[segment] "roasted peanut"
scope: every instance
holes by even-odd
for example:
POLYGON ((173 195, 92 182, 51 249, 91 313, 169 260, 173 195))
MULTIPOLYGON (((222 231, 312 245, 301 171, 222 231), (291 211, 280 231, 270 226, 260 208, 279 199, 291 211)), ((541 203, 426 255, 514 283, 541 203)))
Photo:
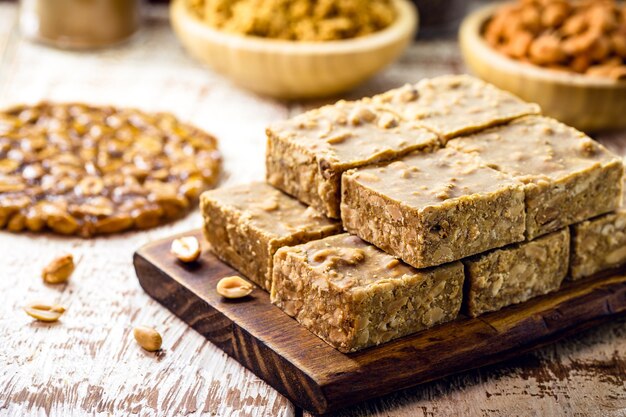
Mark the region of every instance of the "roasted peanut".
POLYGON ((380 128, 385 129, 390 129, 397 126, 398 124, 398 118, 392 114, 387 113, 383 113, 379 118, 377 124, 380 128))
POLYGON ((622 58, 626 58, 626 31, 622 32, 615 33, 611 35, 611 45, 614 52, 622 58))
POLYGON ((519 2, 500 7, 486 26, 484 33, 485 40, 494 48, 512 58, 555 70, 618 79, 623 77, 622 70, 607 68, 626 66, 626 8, 619 6, 614 0, 569 2, 564 0, 520 0, 519 2))
POLYGON ((75 268, 73 257, 70 253, 56 258, 45 267, 42 272, 43 281, 49 284, 57 284, 67 282, 67 281, 73 272, 75 268))
POLYGON ((541 15, 539 9, 533 5, 530 5, 525 7, 521 10, 520 17, 523 26, 526 30, 531 32, 536 33, 541 29, 541 15))
POLYGON ((484 36, 489 45, 495 48, 498 48, 504 40, 503 35, 503 31, 502 27, 499 23, 503 20, 494 18, 486 28, 485 31, 484 36))
POLYGON ((616 80, 625 80, 626 78, 626 65, 621 65, 623 66, 614 67, 614 68, 610 70, 609 74, 608 74, 610 78, 612 78, 616 80))
POLYGON ((615 14, 613 10, 605 5, 598 4, 593 6, 587 11, 587 15, 590 27, 596 29, 601 32, 608 32, 614 30, 618 26, 618 22, 615 14))
POLYGON ((57 305, 50 305, 39 303, 34 303, 24 307, 24 311, 30 316, 40 321, 47 322, 54 322, 58 320, 65 312, 65 308, 61 306, 57 305))
POLYGON ((587 30, 589 26, 587 16, 583 14, 574 15, 566 20, 560 30, 563 35, 567 36, 571 36, 578 35, 587 30))
POLYGON ((605 262, 609 264, 617 264, 623 262, 626 257, 626 247, 622 247, 620 248, 615 250, 605 255, 605 262))
POLYGON ((611 52, 611 43, 610 39, 604 36, 601 36, 596 39, 591 48, 589 55, 592 60, 598 62, 602 61, 608 58, 608 57, 611 52))
POLYGON ((508 41, 504 47, 503 51, 508 55, 515 58, 522 58, 528 55, 529 49, 533 41, 533 36, 530 32, 524 31, 519 31, 518 34, 508 41))
POLYGON ((145 350, 150 352, 154 352, 160 350, 162 346, 162 337, 158 331, 151 327, 145 326, 138 326, 133 329, 133 334, 135 339, 140 346, 145 350))
POLYGON ((17 232, 21 231, 25 228, 25 224, 26 218, 24 214, 20 213, 15 213, 9 220, 7 225, 6 226, 7 230, 11 231, 12 232, 17 232))
POLYGON ((392 269, 399 265, 400 263, 401 262, 397 259, 393 259, 389 261, 385 266, 386 269, 392 269))
POLYGON ((374 121, 376 118, 376 114, 370 109, 366 106, 360 105, 353 109, 350 113, 348 117, 348 121, 353 125, 358 125, 362 123, 366 123, 374 121))
POLYGON ((532 42, 529 49, 529 56, 532 62, 539 64, 553 64, 561 62, 565 59, 565 54, 563 51, 558 38, 552 35, 541 35, 532 42))
POLYGON ((583 54, 577 56, 572 60, 570 65, 572 70, 579 73, 583 73, 587 71, 591 64, 591 58, 587 55, 583 54))
POLYGON ((223 278, 218 282, 217 287, 217 293, 226 298, 233 299, 242 298, 248 296, 253 290, 253 285, 239 276, 231 276, 223 278))
POLYGON ((347 131, 343 132, 342 132, 328 136, 326 139, 326 143, 333 144, 343 143, 344 142, 351 137, 352 137, 352 133, 347 131))
POLYGON ((185 197, 190 200, 194 200, 198 198, 204 187, 204 181, 198 176, 187 179, 181 186, 180 191, 185 197))
POLYGON ((161 220, 163 216, 163 210, 160 206, 151 204, 146 204, 132 211, 131 215, 133 218, 134 223, 138 229, 145 229, 154 227, 160 224, 161 220))
POLYGON ((201 250, 199 242, 197 238, 193 236, 188 236, 176 239, 172 242, 171 249, 171 253, 176 256, 176 258, 182 262, 188 263, 196 261, 199 257, 201 253, 201 250))
POLYGON ((312 261, 321 264, 331 267, 336 267, 342 265, 354 266, 365 260, 365 252, 359 248, 326 248, 316 251, 311 257, 312 261))
POLYGON ((78 230, 79 225, 76 219, 72 216, 68 214, 64 213, 59 213, 48 216, 47 220, 47 224, 50 229, 60 234, 68 235, 72 234, 78 230))
POLYGON ((596 65, 588 68, 586 72, 587 75, 595 77, 610 77, 613 69, 616 68, 612 65, 596 65))
POLYGON ((542 26, 547 27, 556 27, 562 24, 566 19, 569 14, 571 9, 569 3, 565 2, 553 2, 547 4, 544 9, 541 16, 541 20, 542 26))
POLYGON ((84 178, 78 183, 77 188, 77 192, 79 195, 92 196, 100 194, 104 188, 103 182, 101 178, 92 176, 89 176, 84 178))
POLYGON ((185 4, 191 13, 211 27, 241 35, 297 41, 311 41, 316 42, 352 38, 376 32, 388 26, 395 20, 397 12, 392 2, 385 0, 343 0, 339 3, 321 3, 311 0, 286 3, 282 0, 265 0, 261 2, 254 0, 245 0, 218 2, 207 0, 185 0, 185 4))
POLYGON ((10 174, 17 169, 20 165, 19 161, 11 159, 2 159, 4 160, 0 160, 0 173, 5 174, 10 174))
POLYGON ((260 209, 265 211, 270 212, 278 210, 280 206, 276 198, 269 198, 268 199, 264 201, 259 203, 258 206, 260 209))
POLYGON ((95 227, 96 233, 101 234, 107 234, 120 232, 131 228, 133 224, 133 220, 130 215, 126 214, 118 214, 112 216, 106 217, 96 222, 95 227))

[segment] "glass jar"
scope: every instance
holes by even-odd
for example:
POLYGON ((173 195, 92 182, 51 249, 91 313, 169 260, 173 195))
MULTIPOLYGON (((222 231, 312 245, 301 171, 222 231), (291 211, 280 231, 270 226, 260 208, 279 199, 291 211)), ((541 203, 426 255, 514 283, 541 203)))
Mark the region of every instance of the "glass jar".
POLYGON ((141 0, 20 0, 20 27, 23 34, 28 38, 61 48, 76 49, 88 49, 104 47, 118 43, 128 39, 138 30, 140 23, 140 10, 141 0))

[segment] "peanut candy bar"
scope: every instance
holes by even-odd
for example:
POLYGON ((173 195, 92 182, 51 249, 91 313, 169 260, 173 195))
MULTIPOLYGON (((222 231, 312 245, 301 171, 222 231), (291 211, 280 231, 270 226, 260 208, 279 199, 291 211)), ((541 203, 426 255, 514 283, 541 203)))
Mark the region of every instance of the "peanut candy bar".
POLYGON ((201 197, 201 208, 204 218, 204 233, 213 251, 219 258, 228 263, 262 288, 269 291, 271 283, 272 260, 275 252, 282 246, 292 246, 341 232, 341 225, 337 222, 328 219, 315 210, 302 204, 265 183, 252 183, 244 185, 207 191, 201 197))
POLYGON ((266 161, 267 179, 269 183, 333 218, 339 218, 340 187, 341 175, 346 170, 382 161, 393 160, 415 150, 431 150, 440 146, 437 136, 411 122, 404 121, 391 109, 373 103, 368 98, 355 102, 343 101, 308 112, 286 121, 275 124, 267 129, 268 140, 266 161))
POLYGON ((455 319, 460 309, 464 276, 462 262, 456 262, 427 270, 416 270, 355 236, 342 234, 292 247, 286 247, 278 250, 274 258, 274 271, 271 296, 272 302, 330 345, 343 352, 351 352, 382 343, 455 319))
POLYGON ((523 302, 540 295, 555 291, 559 288, 568 271, 570 238, 569 231, 566 227, 560 231, 549 234, 532 241, 522 243, 499 249, 467 259, 463 260, 467 277, 465 303, 465 308, 468 315, 475 317, 486 312, 498 310, 506 306, 523 302))
POLYGON ((474 154, 486 164, 523 182, 526 196, 526 235, 528 240, 564 227, 614 210, 621 204, 623 168, 621 159, 584 134, 548 117, 530 116, 474 135, 450 141, 447 146, 462 152, 474 154))
POLYGON ((405 120, 412 120, 438 134, 444 143, 453 137, 474 132, 506 122, 522 116, 540 113, 539 105, 525 102, 511 94, 481 80, 465 75, 445 75, 429 79, 425 79, 414 85, 408 84, 400 88, 373 97, 373 102, 383 104, 392 108, 401 114, 405 120))
POLYGON ((572 239, 570 277, 574 280, 580 279, 608 269, 620 266, 626 263, 626 211, 622 209, 615 212, 576 224, 571 227, 572 239))
POLYGON ((425 268, 453 261, 488 250, 524 240, 525 219, 524 210, 524 195, 522 184, 499 172, 480 164, 475 157, 448 149, 442 149, 430 154, 414 154, 385 166, 360 169, 347 172, 343 175, 341 211, 345 229, 417 268, 425 268))

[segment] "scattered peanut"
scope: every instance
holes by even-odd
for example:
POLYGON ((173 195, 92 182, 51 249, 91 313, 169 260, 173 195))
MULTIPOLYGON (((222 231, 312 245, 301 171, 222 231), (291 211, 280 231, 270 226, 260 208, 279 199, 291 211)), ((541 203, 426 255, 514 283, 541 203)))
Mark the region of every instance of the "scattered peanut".
POLYGON ((200 243, 199 243, 198 239, 192 236, 188 236, 180 238, 174 240, 171 245, 171 253, 177 257, 181 261, 187 263, 196 261, 199 257, 201 253, 200 243))
POLYGON ((582 1, 544 0, 540 1, 528 0, 521 0, 516 3, 504 5, 494 15, 485 28, 484 37, 491 46, 512 58, 557 70, 616 79, 624 79, 626 72, 626 7, 614 0, 596 1, 582 1), (608 66, 616 68, 611 70, 608 66))
POLYGON ((73 272, 75 268, 73 257, 70 253, 59 257, 55 259, 44 268, 42 272, 42 277, 45 283, 52 284, 57 284, 67 282, 70 276, 73 272))
POLYGON ((64 307, 57 305, 50 305, 39 303, 34 303, 24 307, 24 311, 30 316, 40 321, 45 322, 54 322, 58 320, 65 311, 64 307))
POLYGON ((145 350, 151 352, 157 351, 161 349, 162 343, 162 338, 158 331, 151 327, 145 326, 138 326, 133 329, 134 337, 138 344, 145 350))
POLYGON ((217 287, 217 293, 226 298, 235 299, 244 297, 249 295, 253 290, 253 285, 239 276, 232 276, 223 278, 218 282, 217 287))

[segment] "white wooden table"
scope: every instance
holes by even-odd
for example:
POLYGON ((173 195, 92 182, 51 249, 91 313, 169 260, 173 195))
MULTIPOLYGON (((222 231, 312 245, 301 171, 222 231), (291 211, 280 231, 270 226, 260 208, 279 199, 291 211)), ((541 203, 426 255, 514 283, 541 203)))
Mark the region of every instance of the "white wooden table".
MULTIPOLYGON (((103 415, 133 415, 298 416, 305 414, 150 298, 140 289, 132 267, 132 251, 151 240, 199 227, 201 219, 197 211, 179 222, 150 231, 92 240, 0 232, 0 416, 43 415, 62 416, 103 415), (81 259, 70 283, 60 287, 42 285, 40 269, 52 258, 67 251, 81 259), (69 308, 61 322, 51 325, 35 323, 19 308, 32 300, 57 301, 69 308), (157 357, 142 351, 135 343, 130 330, 136 323, 156 326, 164 336, 164 355, 157 357)), ((170 111, 219 136, 225 163, 223 185, 261 179, 264 174, 264 127, 270 122, 321 103, 288 104, 252 95, 198 65, 184 53, 171 32, 163 9, 154 9, 144 31, 128 45, 96 53, 67 53, 32 44, 18 37, 15 4, 0 2, 0 106, 43 99, 111 104, 170 111)), ((626 416, 626 327, 622 319, 513 361, 451 377, 340 412, 341 416, 626 416)), ((419 42, 399 62, 349 97, 357 97, 437 74, 464 71, 455 41, 419 42)), ((604 142, 622 153, 615 137, 604 142)))

